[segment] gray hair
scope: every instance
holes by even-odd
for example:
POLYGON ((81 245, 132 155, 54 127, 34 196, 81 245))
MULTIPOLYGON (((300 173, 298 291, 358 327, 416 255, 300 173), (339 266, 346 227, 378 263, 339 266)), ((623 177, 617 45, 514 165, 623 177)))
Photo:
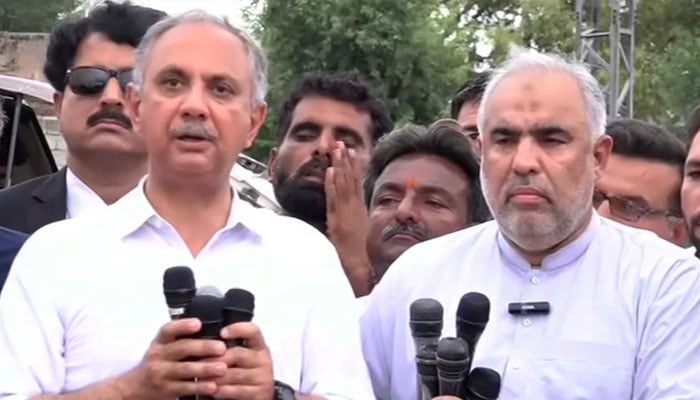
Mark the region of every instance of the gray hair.
POLYGON ((607 119, 605 97, 599 83, 585 64, 568 61, 558 55, 538 52, 534 50, 521 48, 513 48, 510 53, 508 59, 496 70, 485 91, 481 105, 478 112, 478 128, 480 132, 484 133, 485 115, 485 106, 500 82, 511 74, 527 70, 546 70, 566 73, 577 81, 582 91, 587 112, 589 129, 594 139, 601 137, 605 133, 606 119, 607 119))
POLYGON ((165 18, 149 28, 136 50, 136 59, 134 71, 134 83, 137 89, 141 90, 145 70, 150 54, 154 45, 164 34, 177 26, 194 23, 208 23, 223 28, 242 41, 250 57, 254 88, 253 99, 255 105, 265 104, 265 99, 268 88, 267 72, 268 66, 268 61, 261 47, 256 43, 254 39, 243 30, 230 24, 227 19, 215 16, 200 10, 193 10, 178 16, 165 18))

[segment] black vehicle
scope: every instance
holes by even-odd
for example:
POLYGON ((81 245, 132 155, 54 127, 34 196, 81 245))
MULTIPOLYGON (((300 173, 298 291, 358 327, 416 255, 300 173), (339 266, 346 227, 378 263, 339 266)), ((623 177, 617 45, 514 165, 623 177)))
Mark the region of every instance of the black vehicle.
POLYGON ((57 171, 57 166, 34 109, 30 106, 29 102, 52 104, 53 90, 47 83, 4 75, 0 75, 0 99, 5 117, 5 123, 0 139, 0 189, 14 185, 39 176, 50 174, 57 171))

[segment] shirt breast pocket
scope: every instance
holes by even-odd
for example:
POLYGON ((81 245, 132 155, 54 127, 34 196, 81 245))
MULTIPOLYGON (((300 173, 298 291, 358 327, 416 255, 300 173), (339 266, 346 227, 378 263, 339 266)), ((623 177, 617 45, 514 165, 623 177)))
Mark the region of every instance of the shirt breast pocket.
MULTIPOLYGON (((527 368, 528 382, 519 382, 532 390, 525 391, 530 395, 524 397, 517 396, 513 398, 532 398, 557 400, 624 399, 630 398, 632 391, 634 368, 634 355, 631 349, 608 344, 582 341, 557 341, 542 344, 539 348, 531 348, 527 357, 532 368, 527 368)), ((522 385, 519 394, 523 394, 522 385)), ((510 389, 518 390, 517 386, 510 389)))

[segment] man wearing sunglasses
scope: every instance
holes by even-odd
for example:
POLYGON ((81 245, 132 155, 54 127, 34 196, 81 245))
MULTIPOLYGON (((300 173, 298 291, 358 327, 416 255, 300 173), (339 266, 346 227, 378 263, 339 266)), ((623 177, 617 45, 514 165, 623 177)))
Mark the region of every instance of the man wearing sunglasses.
POLYGON ((32 233, 43 226, 62 219, 73 218, 115 202, 135 186, 146 171, 147 154, 141 138, 133 132, 130 115, 124 106, 126 87, 132 79, 135 48, 148 28, 164 16, 163 12, 126 3, 120 4, 107 1, 83 19, 60 26, 51 34, 44 67, 46 78, 55 89, 54 103, 61 133, 67 145, 66 167, 54 174, 32 180, 0 192, 0 224, 22 232, 32 233))
POLYGON ((686 151, 683 143, 663 128, 634 119, 619 119, 609 123, 606 128, 606 133, 613 138, 612 153, 606 166, 602 171, 593 196, 593 204, 601 215, 630 226, 655 232, 658 236, 678 245, 685 246, 689 240, 681 211, 680 194, 686 151))

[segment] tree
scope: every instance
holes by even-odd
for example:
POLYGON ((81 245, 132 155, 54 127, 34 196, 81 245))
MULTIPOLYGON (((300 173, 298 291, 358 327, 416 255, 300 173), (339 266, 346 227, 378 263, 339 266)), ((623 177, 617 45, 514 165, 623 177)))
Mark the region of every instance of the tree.
POLYGON ((437 0, 268 0, 263 11, 254 22, 261 41, 271 60, 269 103, 271 107, 271 114, 257 146, 251 153, 256 158, 265 158, 273 143, 271 129, 275 127, 277 110, 292 86, 306 73, 314 71, 335 72, 357 70, 387 99, 395 121, 399 125, 409 121, 424 124, 434 121, 445 110, 451 94, 468 75, 470 58, 474 53, 474 30, 458 28, 458 19, 451 9, 437 0))
POLYGON ((2 0, 0 3, 0 31, 21 32, 50 32, 57 24, 61 19, 69 15, 76 10, 84 2, 81 0, 2 0))
MULTIPOLYGON (((696 20, 700 12, 700 3, 695 0, 655 0, 641 1, 636 29, 635 118, 657 123, 677 132, 674 128, 682 125, 691 108, 700 101, 700 64, 696 61, 700 50, 700 27, 696 20)), ((573 54, 575 49, 575 17, 573 0, 477 0, 467 2, 460 13, 464 22, 483 32, 492 46, 491 52, 483 57, 483 62, 491 66, 496 65, 506 56, 509 45, 516 44, 558 53, 573 54)), ((601 23, 607 28, 610 12, 609 1, 603 1, 604 7, 601 23)), ((444 0, 448 4, 454 1, 444 0)))

